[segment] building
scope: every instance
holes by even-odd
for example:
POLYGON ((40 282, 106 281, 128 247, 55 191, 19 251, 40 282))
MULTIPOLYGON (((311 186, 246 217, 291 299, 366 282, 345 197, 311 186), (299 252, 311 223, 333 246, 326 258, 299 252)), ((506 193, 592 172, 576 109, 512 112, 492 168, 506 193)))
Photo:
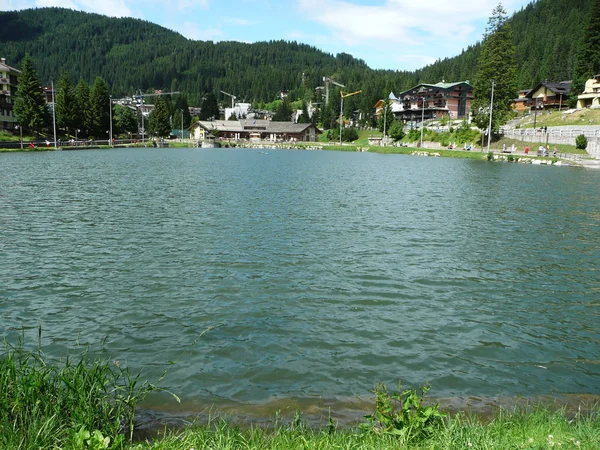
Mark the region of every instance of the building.
POLYGON ((587 80, 585 84, 584 92, 578 96, 577 109, 580 109, 590 107, 600 107, 600 73, 592 78, 587 80))
POLYGON ((316 142, 321 131, 309 122, 305 124, 288 122, 277 122, 268 120, 252 119, 241 119, 243 120, 225 121, 199 121, 191 125, 190 130, 192 138, 196 140, 204 140, 209 135, 217 135, 224 139, 277 142, 287 141, 316 142))
POLYGON ((555 82, 544 81, 544 82, 539 83, 524 96, 527 99, 526 106, 539 109, 550 108, 562 109, 566 102, 571 90, 571 81, 555 82))
POLYGON ((18 78, 21 72, 21 71, 8 65, 5 58, 0 58, 0 130, 15 130, 16 120, 13 109, 14 101, 14 97, 16 93, 18 85, 18 78))
POLYGON ((512 109, 520 113, 523 113, 529 106, 529 101, 530 101, 526 96, 530 91, 531 90, 527 89, 526 90, 522 90, 518 91, 518 98, 514 100, 513 101, 512 105, 512 109))
POLYGON ((468 118, 473 98, 473 88, 468 81, 449 83, 444 81, 434 84, 422 83, 406 91, 402 92, 395 98, 391 92, 390 97, 392 111, 396 117, 406 121, 418 121, 430 119, 437 119, 446 116, 452 119, 468 118))

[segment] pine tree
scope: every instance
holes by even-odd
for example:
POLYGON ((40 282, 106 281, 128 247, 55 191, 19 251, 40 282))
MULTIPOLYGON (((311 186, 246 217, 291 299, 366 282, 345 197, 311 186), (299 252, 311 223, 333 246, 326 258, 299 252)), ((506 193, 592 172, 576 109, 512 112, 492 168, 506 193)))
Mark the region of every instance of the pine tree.
POLYGON ((57 87, 57 91, 55 95, 55 106, 56 122, 58 127, 66 130, 67 134, 72 133, 77 127, 77 103, 74 89, 68 74, 63 71, 60 76, 57 87))
POLYGON ((206 95, 203 101, 201 107, 201 111, 199 116, 200 120, 218 120, 220 117, 220 111, 215 94, 211 92, 206 95))
POLYGON ((571 88, 571 95, 569 99, 569 106, 574 107, 577 102, 577 96, 583 92, 585 88, 585 84, 588 79, 600 73, 600 1, 596 0, 593 5, 585 32, 581 42, 580 42, 577 54, 577 61, 574 70, 573 80, 571 88))
POLYGON ((115 105, 113 108, 113 125, 115 134, 120 134, 137 133, 138 127, 137 117, 135 112, 128 107, 120 105, 115 105))
POLYGON ((513 42, 513 35, 511 27, 507 21, 505 9, 499 4, 493 11, 488 23, 482 46, 478 69, 474 83, 474 98, 472 109, 474 122, 483 129, 488 127, 492 85, 494 82, 493 119, 492 130, 496 131, 510 119, 512 111, 511 104, 517 96, 517 77, 516 48, 513 42))
POLYGON ((292 111, 288 100, 286 96, 279 105, 273 117, 273 121, 281 121, 281 122, 285 121, 289 122, 291 119, 292 111))
POLYGON ((149 119, 149 128, 151 134, 161 138, 165 138, 169 136, 171 132, 170 116, 167 103, 163 97, 159 96, 156 100, 153 111, 151 113, 149 119))
POLYGON ((99 139, 106 137, 110 127, 110 101, 111 101, 107 84, 101 77, 96 77, 90 92, 90 134, 99 139))
POLYGON ((389 135, 389 131, 394 120, 394 116, 391 109, 391 103, 389 99, 390 98, 386 98, 382 110, 379 115, 377 123, 377 127, 380 132, 384 132, 384 119, 385 121, 385 127, 386 135, 389 135))
POLYGON ((302 113, 296 122, 301 123, 309 123, 310 119, 306 102, 303 99, 302 104, 302 113))
POLYGON ((38 133, 44 124, 47 115, 45 95, 41 87, 39 78, 28 53, 22 61, 21 72, 19 79, 19 83, 14 106, 14 113, 19 124, 26 130, 34 131, 38 133))
POLYGON ((90 101, 90 91, 88 86, 81 77, 75 89, 76 109, 76 119, 75 126, 79 131, 80 135, 87 136, 89 132, 91 120, 90 101))
POLYGON ((191 115, 189 111, 189 106, 188 101, 186 96, 182 94, 177 97, 174 104, 173 115, 173 128, 178 129, 182 128, 181 120, 182 122, 182 112, 183 114, 183 128, 187 129, 190 125, 191 121, 191 115))

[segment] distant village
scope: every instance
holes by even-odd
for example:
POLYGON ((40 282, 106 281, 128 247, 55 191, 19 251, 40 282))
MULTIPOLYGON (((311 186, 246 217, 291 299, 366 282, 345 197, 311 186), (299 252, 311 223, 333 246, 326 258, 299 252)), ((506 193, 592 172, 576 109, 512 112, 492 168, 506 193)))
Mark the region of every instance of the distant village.
MULTIPOLYGON (((173 130, 172 137, 197 140, 204 140, 210 135, 217 134, 225 139, 257 141, 289 141, 316 142, 321 131, 313 123, 298 123, 303 111, 294 111, 289 122, 274 122, 272 111, 252 109, 251 104, 234 102, 235 97, 225 92, 232 100, 231 107, 221 108, 221 118, 208 121, 194 121, 187 130, 173 130)), ((465 119, 469 122, 473 97, 473 86, 467 81, 448 82, 444 80, 434 84, 422 83, 396 95, 392 91, 386 99, 382 99, 373 106, 373 119, 382 115, 387 102, 389 109, 396 119, 404 121, 407 125, 417 127, 423 122, 446 117, 451 120, 465 119)), ((513 103, 513 109, 520 113, 549 109, 566 110, 566 103, 571 91, 571 81, 545 81, 537 84, 533 89, 520 91, 513 103)), ((13 99, 18 88, 20 70, 9 65, 5 58, 0 58, 0 131, 15 131, 17 127, 13 109, 13 99)), ((150 94, 143 94, 112 100, 113 104, 119 104, 140 113, 142 118, 148 118, 155 105, 145 103, 145 97, 174 94, 169 92, 156 91, 150 94)), ((600 107, 600 74, 586 82, 584 92, 578 96, 577 109, 600 107)), ((53 107, 53 94, 51 86, 43 87, 49 107, 53 107)), ((199 116, 200 107, 188 107, 191 117, 199 116)), ((317 108, 310 103, 307 110, 310 117, 317 108)), ((353 126, 355 121, 349 120, 344 126, 353 126)), ((282 91, 279 98, 284 99, 288 92, 282 91)), ((144 130, 140 129, 139 136, 144 137, 144 130)))

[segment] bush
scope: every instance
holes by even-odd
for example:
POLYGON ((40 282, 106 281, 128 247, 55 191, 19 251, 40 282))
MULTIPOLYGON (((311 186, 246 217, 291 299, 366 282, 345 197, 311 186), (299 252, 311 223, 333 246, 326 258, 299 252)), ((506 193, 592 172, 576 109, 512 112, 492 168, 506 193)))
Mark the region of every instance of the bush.
POLYGON ((587 147, 588 141, 586 137, 582 134, 576 137, 576 148, 579 149, 585 150, 587 147))
POLYGON ((489 151, 487 154, 487 160, 490 161, 494 160, 494 155, 492 151, 489 151))
POLYGON ((442 420, 447 414, 439 410, 439 403, 429 406, 423 406, 423 398, 429 390, 429 386, 422 386, 419 393, 414 389, 402 390, 400 382, 397 390, 389 393, 385 385, 380 384, 375 388, 376 406, 374 414, 366 415, 367 422, 361 425, 364 430, 404 437, 408 441, 419 441, 432 435, 435 430, 443 424, 442 420))

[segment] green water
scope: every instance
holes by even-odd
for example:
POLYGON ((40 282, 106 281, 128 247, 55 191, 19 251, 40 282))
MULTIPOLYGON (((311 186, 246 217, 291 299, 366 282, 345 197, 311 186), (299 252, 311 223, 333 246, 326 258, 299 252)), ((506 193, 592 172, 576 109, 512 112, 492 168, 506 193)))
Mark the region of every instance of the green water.
POLYGON ((376 381, 414 385, 429 381, 436 397, 600 394, 600 270, 600 171, 394 155, 308 151, 270 151, 270 155, 248 149, 126 149, 0 155, 0 334, 13 340, 22 333, 34 345, 37 325, 42 325, 46 353, 60 355, 80 344, 90 344, 102 355, 156 378, 170 366, 165 386, 177 393, 191 410, 207 403, 264 405, 292 399, 300 403, 315 399, 333 405, 368 397, 376 381), (208 327, 216 327, 196 341, 197 336, 208 327))

